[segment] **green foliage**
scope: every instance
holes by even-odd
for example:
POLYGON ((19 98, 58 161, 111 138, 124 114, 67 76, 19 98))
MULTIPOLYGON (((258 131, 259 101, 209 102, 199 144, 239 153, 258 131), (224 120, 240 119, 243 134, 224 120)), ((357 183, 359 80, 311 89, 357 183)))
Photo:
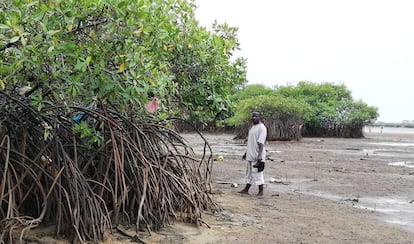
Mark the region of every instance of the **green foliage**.
POLYGON ((339 103, 337 108, 338 120, 339 121, 343 124, 360 123, 366 123, 370 120, 376 119, 378 116, 377 108, 369 106, 365 103, 361 101, 344 101, 339 103))
POLYGON ((235 102, 246 99, 261 95, 269 95, 273 93, 275 91, 274 90, 261 84, 253 84, 242 88, 232 95, 231 99, 235 102))
POLYGON ((282 86, 277 88, 278 93, 288 97, 295 97, 305 99, 306 102, 312 105, 315 105, 319 103, 328 103, 332 100, 340 101, 345 100, 352 100, 351 92, 347 89, 345 85, 341 84, 337 84, 325 82, 320 84, 306 81, 301 81, 295 86, 282 86))
POLYGON ((303 101, 312 107, 312 112, 310 117, 306 118, 306 122, 315 126, 319 126, 327 122, 335 124, 365 123, 378 117, 377 108, 368 106, 367 104, 361 101, 354 101, 350 92, 345 85, 341 84, 340 85, 326 82, 320 84, 302 81, 295 86, 278 87, 277 93, 285 97, 295 98, 303 101))
POLYGON ((311 111, 311 107, 302 101, 291 98, 282 97, 274 92, 272 94, 255 96, 245 99, 239 101, 236 106, 236 112, 234 116, 228 120, 228 123, 234 125, 238 126, 242 125, 247 121, 251 120, 251 113, 256 110, 260 111, 262 114, 262 118, 270 121, 275 119, 284 120, 292 119, 297 120, 303 121, 303 118, 307 117, 310 111, 311 111))
POLYGON ((228 110, 230 105, 229 96, 237 86, 246 82, 245 60, 241 58, 230 62, 233 52, 240 47, 236 35, 237 29, 225 25, 215 24, 211 32, 200 26, 194 17, 195 3, 191 0, 52 0, 41 1, 21 0, 14 0, 0 3, 0 86, 10 90, 14 87, 30 86, 37 90, 30 95, 34 100, 37 95, 36 106, 41 109, 49 104, 81 105, 88 104, 93 97, 97 96, 99 100, 115 105, 122 114, 143 113, 142 103, 148 102, 148 94, 154 94, 160 99, 163 110, 158 115, 162 117, 173 114, 186 115, 195 120, 212 120, 217 113, 228 110))
POLYGON ((264 118, 295 119, 301 120, 311 125, 320 126, 328 122, 334 124, 340 124, 345 125, 355 123, 365 123, 378 117, 377 108, 369 106, 365 103, 361 101, 354 101, 349 90, 343 84, 339 85, 331 83, 323 83, 319 84, 310 82, 300 82, 295 86, 281 86, 273 89, 260 85, 250 85, 239 91, 232 97, 236 104, 236 112, 234 116, 228 120, 228 123, 234 125, 241 125, 246 121, 250 120, 251 112, 256 109, 260 110, 263 114, 264 118))
POLYGON ((75 132, 80 134, 80 138, 82 139, 84 138, 88 139, 87 142, 88 143, 94 143, 98 146, 100 146, 102 143, 102 136, 101 136, 99 131, 94 130, 94 129, 89 127, 89 126, 85 121, 81 121, 80 123, 75 125, 73 129, 74 131, 75 132))
POLYGON ((241 58, 236 59, 233 63, 229 61, 233 53, 239 46, 236 36, 237 29, 230 27, 226 24, 220 25, 216 23, 212 26, 214 34, 209 33, 204 28, 197 29, 193 35, 184 37, 179 40, 185 41, 181 49, 177 51, 173 61, 173 70, 178 91, 175 97, 179 102, 179 108, 178 112, 189 115, 190 121, 205 122, 209 122, 221 112, 223 117, 227 117, 231 107, 230 96, 237 86, 246 82, 246 73, 245 60, 241 58))

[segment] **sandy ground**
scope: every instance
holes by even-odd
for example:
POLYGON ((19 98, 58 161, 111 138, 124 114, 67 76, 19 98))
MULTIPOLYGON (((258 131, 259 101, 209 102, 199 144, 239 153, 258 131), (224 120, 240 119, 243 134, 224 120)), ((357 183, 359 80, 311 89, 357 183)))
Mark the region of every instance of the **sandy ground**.
MULTIPOLYGON (((213 198, 222 210, 214 213, 205 213, 202 218, 208 225, 199 226, 177 223, 149 236, 141 238, 147 243, 180 243, 184 244, 201 243, 414 243, 414 129, 398 131, 384 129, 382 134, 378 128, 367 131, 364 139, 305 138, 301 141, 283 142, 270 142, 265 145, 268 155, 265 171, 265 192, 263 197, 256 197, 257 186, 253 186, 249 195, 242 195, 236 192, 242 189, 245 164, 241 157, 245 148, 245 142, 233 140, 234 134, 204 134, 212 147, 215 157, 224 156, 224 161, 215 161, 213 167, 213 198), (238 187, 232 187, 232 183, 236 183, 238 187)), ((197 154, 201 154, 203 145, 198 134, 183 134, 197 154)), ((117 235, 108 237, 105 243, 130 243, 129 239, 117 235)), ((43 239, 48 243, 57 243, 52 240, 43 239)))
MULTIPOLYGON (((178 223, 146 239, 146 243, 372 243, 414 243, 414 133, 404 131, 400 134, 384 129, 383 134, 373 129, 362 139, 305 138, 298 142, 269 142, 266 146, 269 158, 266 163, 265 176, 266 181, 264 197, 256 197, 257 187, 252 187, 250 195, 242 195, 237 193, 244 185, 243 180, 245 161, 240 160, 245 146, 243 141, 235 141, 232 134, 205 134, 216 156, 223 155, 224 161, 216 161, 213 167, 213 197, 223 210, 216 213, 206 213, 203 217, 210 227, 204 226, 199 227, 178 223), (232 183, 237 183, 238 187, 232 187, 232 183)), ((201 152, 201 144, 196 134, 183 134, 197 152, 201 152)))

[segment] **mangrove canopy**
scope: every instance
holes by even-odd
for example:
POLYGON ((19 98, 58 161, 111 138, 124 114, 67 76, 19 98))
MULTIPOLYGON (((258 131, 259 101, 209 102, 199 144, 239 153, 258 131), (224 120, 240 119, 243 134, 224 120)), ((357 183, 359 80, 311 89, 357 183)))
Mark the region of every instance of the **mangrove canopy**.
POLYGON ((14 232, 18 230, 22 239, 31 228, 44 224, 56 225, 56 234, 76 240, 97 242, 102 239, 106 230, 114 230, 122 223, 135 226, 136 232, 157 230, 176 219, 202 224, 201 211, 213 208, 214 204, 209 197, 212 156, 207 142, 203 156, 198 159, 183 139, 172 130, 176 120, 168 120, 172 115, 204 125, 225 116, 229 109, 229 96, 235 88, 245 82, 245 59, 230 59, 239 46, 236 34, 237 29, 223 24, 214 24, 212 31, 200 26, 194 16, 195 1, 171 0, 0 0, 0 176, 0 241, 15 242, 14 232))
POLYGON ((352 97, 351 92, 342 84, 336 84, 325 82, 320 84, 302 81, 296 85, 280 86, 272 88, 261 85, 249 85, 238 91, 232 98, 235 103, 235 115, 228 120, 229 124, 237 126, 238 133, 237 137, 242 138, 246 137, 249 125, 250 118, 252 110, 258 110, 262 112, 264 121, 268 129, 268 140, 284 140, 299 139, 303 136, 332 137, 346 137, 359 138, 363 136, 362 132, 363 126, 378 118, 377 108, 368 105, 361 101, 355 101, 352 97))

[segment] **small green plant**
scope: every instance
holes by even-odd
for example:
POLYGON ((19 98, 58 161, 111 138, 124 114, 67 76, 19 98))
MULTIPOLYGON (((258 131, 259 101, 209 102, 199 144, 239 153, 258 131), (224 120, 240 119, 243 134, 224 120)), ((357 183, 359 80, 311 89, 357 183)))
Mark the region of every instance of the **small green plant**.
POLYGON ((100 132, 95 130, 88 125, 89 124, 84 121, 81 121, 81 122, 75 125, 74 124, 73 131, 76 133, 78 133, 81 139, 87 139, 87 144, 92 145, 90 144, 95 144, 99 147, 102 143, 102 137, 100 132))

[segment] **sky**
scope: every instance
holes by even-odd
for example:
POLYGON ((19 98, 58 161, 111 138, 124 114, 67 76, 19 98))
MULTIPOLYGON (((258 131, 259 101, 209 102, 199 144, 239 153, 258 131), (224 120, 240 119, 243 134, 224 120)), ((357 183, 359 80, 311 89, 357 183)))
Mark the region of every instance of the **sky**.
POLYGON ((353 98, 378 108, 379 114, 377 121, 398 123, 404 120, 414 120, 414 77, 414 1, 409 0, 234 0, 194 0, 197 6, 196 17, 202 26, 210 28, 214 20, 238 28, 238 37, 241 49, 235 56, 247 58, 247 74, 248 84, 263 84, 269 86, 295 84, 300 81, 309 81, 317 83, 328 82, 345 85, 352 93, 353 98))

